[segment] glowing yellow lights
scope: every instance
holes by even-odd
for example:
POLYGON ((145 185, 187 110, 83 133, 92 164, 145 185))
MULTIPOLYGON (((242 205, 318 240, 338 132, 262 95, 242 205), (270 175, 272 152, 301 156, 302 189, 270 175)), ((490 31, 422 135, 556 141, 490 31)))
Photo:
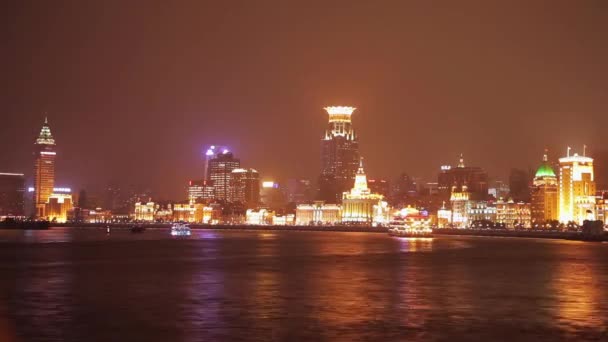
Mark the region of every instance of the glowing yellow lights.
POLYGON ((330 116, 331 115, 351 115, 356 109, 355 107, 345 106, 330 106, 324 108, 330 116))
POLYGON ((275 187, 275 183, 272 181, 266 181, 262 182, 262 187, 265 188, 273 188, 275 187))

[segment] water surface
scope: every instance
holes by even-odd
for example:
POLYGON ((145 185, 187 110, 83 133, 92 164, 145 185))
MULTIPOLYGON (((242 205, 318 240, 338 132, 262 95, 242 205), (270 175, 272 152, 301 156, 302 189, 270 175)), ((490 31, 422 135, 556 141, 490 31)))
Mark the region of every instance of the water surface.
POLYGON ((142 234, 114 231, 109 235, 102 229, 57 228, 47 231, 0 231, 0 341, 189 341, 310 340, 314 341, 471 340, 485 341, 508 340, 528 341, 551 340, 608 340, 608 244, 534 239, 455 237, 410 240, 368 233, 240 231, 197 230, 191 237, 171 237, 167 230, 149 230, 142 234))

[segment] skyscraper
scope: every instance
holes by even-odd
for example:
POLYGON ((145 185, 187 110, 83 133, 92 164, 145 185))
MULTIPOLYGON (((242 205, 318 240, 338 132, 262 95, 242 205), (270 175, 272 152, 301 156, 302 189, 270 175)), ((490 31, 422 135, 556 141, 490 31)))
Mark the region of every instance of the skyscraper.
POLYGON ((55 159, 56 155, 55 148, 55 141, 51 133, 46 116, 39 136, 35 143, 35 158, 34 181, 34 200, 35 216, 40 217, 45 217, 45 205, 53 192, 55 177, 55 159))
POLYGON ((23 216, 24 212, 24 202, 25 186, 24 175, 19 173, 0 173, 0 216, 23 216))
POLYGON ((578 154, 570 155, 570 147, 568 147, 568 152, 566 157, 559 159, 560 167, 559 192, 559 220, 562 222, 568 222, 572 221, 579 224, 588 219, 592 220, 595 219, 596 185, 594 179, 593 159, 584 155, 580 157, 578 154))
POLYGON ((231 187, 232 171, 235 169, 240 168, 240 160, 235 158, 232 153, 227 150, 223 150, 213 158, 209 160, 207 173, 208 177, 207 180, 211 181, 211 185, 214 187, 215 199, 220 200, 230 201, 231 194, 230 185, 231 187))
POLYGON ((231 181, 231 191, 230 202, 238 202, 242 204, 247 208, 254 208, 260 204, 260 183, 258 171, 254 169, 246 169, 239 168, 232 170, 231 181))
POLYGON ((548 221, 558 220, 559 216, 558 215, 558 182, 557 177, 553 169, 549 164, 546 152, 543 157, 543 160, 535 175, 531 189, 531 215, 533 224, 543 224, 548 221))
POLYGON ((324 137, 321 142, 321 174, 319 178, 320 198, 328 202, 335 203, 339 203, 343 192, 348 190, 353 183, 355 178, 359 163, 359 145, 357 137, 352 127, 351 116, 356 108, 352 107, 338 106, 324 108, 329 116, 329 122, 324 137))

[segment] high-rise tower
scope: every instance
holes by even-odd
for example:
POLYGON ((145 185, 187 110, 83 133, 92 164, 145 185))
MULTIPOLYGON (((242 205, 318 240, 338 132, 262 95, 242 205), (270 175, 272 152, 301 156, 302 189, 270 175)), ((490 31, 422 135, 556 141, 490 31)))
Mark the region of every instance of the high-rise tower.
POLYGON ((45 217, 45 205, 53 193, 55 174, 55 159, 56 155, 55 146, 55 141, 51 133, 46 116, 44 123, 41 129, 40 134, 35 143, 35 158, 34 181, 34 200, 35 216, 40 217, 45 217))
POLYGON ((213 158, 209 160, 208 170, 207 171, 207 180, 212 182, 215 192, 215 199, 229 201, 231 200, 231 189, 232 171, 235 169, 240 168, 240 160, 234 157, 232 153, 227 150, 224 150, 213 158))
POLYGON ((544 224, 548 221, 558 220, 559 216, 558 215, 558 180, 553 168, 549 165, 547 153, 545 152, 542 163, 536 172, 531 189, 531 217, 534 225, 538 224, 540 225, 544 224))
POLYGON ((231 195, 230 200, 233 202, 238 202, 242 204, 247 208, 254 208, 260 204, 260 183, 258 171, 250 168, 248 169, 238 168, 233 170, 232 169, 231 180, 231 195))
POLYGON ((566 157, 559 159, 560 166, 559 193, 559 220, 562 222, 568 222, 572 221, 579 224, 588 219, 592 220, 595 219, 595 201, 596 185, 594 179, 593 159, 584 155, 580 157, 578 154, 570 155, 570 147, 568 147, 568 152, 566 157))
POLYGON ((324 107, 329 116, 329 123, 324 136, 321 142, 321 174, 319 179, 320 199, 324 200, 331 203, 339 203, 343 192, 348 190, 353 184, 359 165, 359 145, 357 137, 352 127, 351 116, 356 108, 343 106, 324 107))

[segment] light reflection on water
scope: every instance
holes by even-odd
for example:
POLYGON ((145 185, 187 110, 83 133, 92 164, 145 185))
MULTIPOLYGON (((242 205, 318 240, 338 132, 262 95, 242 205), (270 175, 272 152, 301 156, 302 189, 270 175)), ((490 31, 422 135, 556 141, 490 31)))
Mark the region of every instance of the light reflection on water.
POLYGON ((28 232, 0 231, 0 279, 9 280, 0 282, 0 336, 10 336, 11 330, 24 340, 137 340, 160 341, 241 340, 366 340, 440 339, 495 340, 507 337, 519 340, 602 339, 608 322, 608 245, 545 240, 441 237, 412 239, 390 237, 383 234, 313 232, 197 231, 188 239, 171 239, 168 230, 149 230, 142 234, 114 230, 109 236, 102 231, 74 229, 28 232))

